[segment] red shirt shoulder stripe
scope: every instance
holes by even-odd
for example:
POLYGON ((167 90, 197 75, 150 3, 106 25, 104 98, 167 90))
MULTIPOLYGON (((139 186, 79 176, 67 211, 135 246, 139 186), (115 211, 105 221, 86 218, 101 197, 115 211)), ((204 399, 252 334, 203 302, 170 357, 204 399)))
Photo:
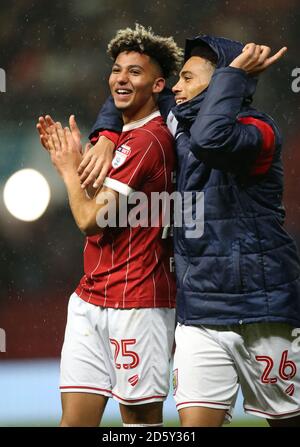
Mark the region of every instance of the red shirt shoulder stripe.
POLYGON ((250 175, 262 175, 267 173, 270 168, 272 163, 275 150, 275 135, 273 130, 271 126, 267 123, 259 119, 252 117, 242 117, 237 119, 242 123, 248 125, 254 125, 260 132, 262 136, 262 148, 250 172, 250 175))

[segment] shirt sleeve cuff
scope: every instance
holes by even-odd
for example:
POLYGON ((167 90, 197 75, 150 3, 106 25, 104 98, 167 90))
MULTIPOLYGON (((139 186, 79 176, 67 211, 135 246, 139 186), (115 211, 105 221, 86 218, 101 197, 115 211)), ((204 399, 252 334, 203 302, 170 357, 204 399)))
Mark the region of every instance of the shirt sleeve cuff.
POLYGON ((99 137, 97 138, 100 138, 100 136, 104 136, 113 142, 115 145, 116 146, 118 142, 119 138, 119 133, 112 131, 105 130, 100 132, 99 133, 99 137))
POLYGON ((123 195, 128 197, 129 196, 136 191, 128 185, 121 182, 115 179, 108 177, 106 177, 103 183, 103 185, 123 195))
POLYGON ((119 139, 119 133, 113 131, 105 130, 104 131, 100 131, 93 134, 93 135, 90 139, 91 143, 94 145, 96 144, 101 136, 104 136, 114 143, 116 147, 119 139))

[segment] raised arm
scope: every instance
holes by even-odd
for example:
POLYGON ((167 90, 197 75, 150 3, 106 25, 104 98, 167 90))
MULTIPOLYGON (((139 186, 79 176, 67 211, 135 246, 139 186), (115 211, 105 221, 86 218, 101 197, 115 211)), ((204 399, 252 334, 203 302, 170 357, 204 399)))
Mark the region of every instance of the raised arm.
POLYGON ((274 132, 270 125, 258 119, 249 120, 239 119, 237 115, 241 113, 244 102, 255 92, 255 82, 251 75, 262 71, 278 60, 287 49, 280 50, 275 56, 269 57, 270 49, 253 44, 248 44, 243 52, 228 67, 219 69, 215 71, 200 111, 191 129, 191 150, 197 158, 218 169, 233 170, 250 167, 255 161, 262 150, 270 150, 269 145, 274 144, 274 132))

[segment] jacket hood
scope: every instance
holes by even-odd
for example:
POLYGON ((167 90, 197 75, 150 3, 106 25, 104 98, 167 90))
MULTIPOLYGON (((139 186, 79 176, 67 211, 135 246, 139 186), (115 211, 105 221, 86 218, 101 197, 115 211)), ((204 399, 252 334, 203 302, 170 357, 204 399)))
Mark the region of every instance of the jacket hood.
MULTIPOLYGON (((217 56, 217 69, 226 67, 241 53, 244 46, 241 42, 236 41, 225 38, 205 35, 201 35, 193 38, 187 39, 186 40, 184 59, 185 61, 191 57, 191 53, 194 47, 208 46, 212 49, 217 56)), ((252 97, 255 91, 257 83, 257 78, 248 76, 247 95, 247 100, 248 104, 252 102, 252 97)))
MULTIPOLYGON (((217 56, 217 65, 216 69, 221 69, 226 67, 241 53, 244 46, 242 43, 225 38, 202 35, 190 39, 186 39, 185 52, 184 57, 185 61, 190 58, 193 48, 202 46, 205 47, 209 46, 213 50, 217 56)), ((177 128, 178 132, 188 129, 193 123, 201 107, 207 93, 207 89, 206 89, 189 101, 185 102, 174 107, 172 110, 180 125, 177 128)), ((252 101, 252 97, 255 91, 257 83, 257 79, 253 77, 248 76, 245 99, 243 105, 243 109, 248 109, 252 101)))
POLYGON ((218 59, 217 68, 226 67, 241 53, 244 46, 242 43, 225 38, 209 36, 207 35, 203 35, 192 38, 186 39, 184 59, 185 61, 191 57, 191 53, 194 47, 208 46, 214 51, 218 59))

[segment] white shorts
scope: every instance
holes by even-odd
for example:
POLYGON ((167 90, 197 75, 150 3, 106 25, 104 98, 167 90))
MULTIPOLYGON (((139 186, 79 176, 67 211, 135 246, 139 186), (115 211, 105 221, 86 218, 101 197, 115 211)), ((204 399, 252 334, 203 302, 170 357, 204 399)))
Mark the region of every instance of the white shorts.
POLYGON ((300 415, 300 349, 296 342, 292 327, 286 324, 276 323, 257 323, 252 324, 225 326, 186 326, 178 324, 175 333, 176 345, 173 376, 174 395, 178 411, 184 407, 199 406, 222 409, 226 410, 226 419, 230 418, 240 384, 243 394, 245 412, 269 419, 291 418, 300 415))
POLYGON ((104 308, 85 302, 74 293, 70 298, 68 309, 68 317, 64 342, 62 350, 60 388, 61 392, 75 392, 94 393, 115 398, 118 402, 128 405, 134 405, 162 401, 166 398, 169 391, 170 361, 174 339, 175 323, 175 309, 157 308, 123 309, 104 308))

